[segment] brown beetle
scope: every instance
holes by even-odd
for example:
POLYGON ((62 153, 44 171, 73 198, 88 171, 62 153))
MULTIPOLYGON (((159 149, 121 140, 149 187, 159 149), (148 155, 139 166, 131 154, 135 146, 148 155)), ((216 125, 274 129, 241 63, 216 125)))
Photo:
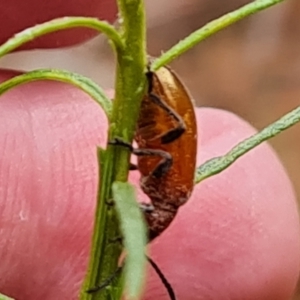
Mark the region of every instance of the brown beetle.
MULTIPOLYGON (((155 72, 147 71, 148 91, 142 101, 135 137, 139 147, 135 150, 131 145, 117 138, 110 142, 110 144, 128 147, 132 152, 138 156, 138 165, 133 169, 138 169, 141 174, 140 184, 143 191, 147 194, 151 201, 151 205, 143 204, 142 207, 148 226, 149 240, 151 241, 165 230, 176 216, 179 207, 185 203, 189 198, 193 189, 197 149, 197 129, 193 103, 186 89, 175 74, 168 68, 164 67, 155 72)), ((149 257, 148 260, 159 276, 172 300, 176 299, 175 294, 171 286, 156 264, 149 257)))
POLYGON ((145 217, 148 223, 149 235, 151 241, 167 228, 177 213, 178 208, 186 202, 189 198, 193 189, 196 163, 197 145, 197 129, 196 120, 193 103, 186 89, 173 71, 166 67, 162 67, 158 71, 154 72, 149 71, 147 74, 148 82, 148 92, 142 101, 135 138, 138 144, 138 149, 132 150, 138 157, 138 163, 137 167, 141 174, 141 187, 151 200, 152 207, 145 206, 145 217))

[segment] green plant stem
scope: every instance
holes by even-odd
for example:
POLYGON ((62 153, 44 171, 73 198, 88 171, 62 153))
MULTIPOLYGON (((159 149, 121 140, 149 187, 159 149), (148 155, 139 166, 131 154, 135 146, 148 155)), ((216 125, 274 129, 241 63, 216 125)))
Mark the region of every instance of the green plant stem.
POLYGON ((0 300, 14 300, 14 299, 6 296, 2 294, 0 294, 0 300))
POLYGON ((260 144, 269 139, 275 136, 294 125, 300 121, 300 106, 295 109, 268 126, 266 127, 258 133, 246 139, 237 145, 233 148, 228 153, 223 156, 213 158, 209 160, 196 169, 196 174, 195 179, 195 183, 198 183, 207 178, 219 173, 228 167, 232 164, 239 158, 260 144))
POLYGON ((95 18, 83 17, 62 17, 64 18, 59 18, 26 29, 16 34, 16 35, 0 46, 0 57, 1 57, 16 49, 22 45, 36 38, 44 35, 49 33, 56 32, 61 30, 73 28, 78 27, 84 27, 96 30, 96 31, 104 33, 113 43, 116 48, 122 49, 123 45, 122 41, 118 33, 114 27, 105 21, 101 21, 95 18))
POLYGON ((225 28, 234 23, 248 16, 258 12, 276 4, 286 0, 257 0, 244 6, 217 19, 210 22, 201 28, 197 30, 185 38, 163 54, 152 63, 151 68, 154 71, 158 70, 159 68, 168 64, 176 58, 210 36, 225 28))
POLYGON ((62 82, 69 83, 77 87, 86 93, 101 106, 109 120, 111 119, 112 109, 112 103, 110 99, 108 99, 104 92, 98 85, 88 78, 78 74, 69 72, 67 71, 51 69, 41 69, 33 71, 27 73, 16 76, 0 84, 0 95, 19 85, 35 81, 44 80, 49 80, 58 81, 62 82))
MULTIPOLYGON (((125 47, 116 49, 117 57, 116 83, 115 90, 115 99, 113 105, 111 124, 107 138, 111 139, 117 136, 130 143, 131 143, 134 135, 135 125, 138 117, 139 105, 145 92, 146 80, 144 73, 146 64, 145 35, 145 27, 144 4, 142 0, 119 0, 118 2, 120 15, 122 20, 120 29, 123 46, 125 47)), ((115 295, 120 295, 120 288, 112 288, 89 295, 84 292, 88 289, 96 286, 103 282, 115 272, 121 252, 120 244, 111 242, 115 238, 120 236, 118 221, 114 207, 106 205, 105 202, 111 199, 111 186, 114 181, 124 182, 127 180, 129 159, 130 154, 128 150, 123 147, 108 146, 107 150, 100 155, 101 168, 100 189, 98 197, 89 265, 87 275, 81 293, 81 300, 104 300, 109 299, 115 295)))

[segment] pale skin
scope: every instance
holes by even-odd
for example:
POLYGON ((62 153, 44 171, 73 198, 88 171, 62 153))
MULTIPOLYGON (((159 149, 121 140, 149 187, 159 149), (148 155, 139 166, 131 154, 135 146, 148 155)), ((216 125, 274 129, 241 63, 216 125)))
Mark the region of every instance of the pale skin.
MULTIPOLYGON (((1 97, 0 110, 0 292, 21 300, 32 300, 76 299, 85 272, 88 256, 97 185, 97 168, 95 152, 96 145, 106 146, 107 123, 101 108, 80 91, 65 84, 50 82, 39 82, 20 87, 1 97)), ((288 300, 293 293, 299 272, 300 232, 295 196, 290 182, 279 160, 268 146, 264 145, 242 158, 228 170, 196 186, 189 202, 182 207, 171 226, 149 246, 149 254, 160 267, 173 287, 178 299, 288 300)), ((223 154, 238 142, 254 132, 250 126, 235 115, 217 109, 197 109, 199 139, 198 150, 198 164, 214 156, 223 154)), ((150 266, 143 300, 168 300, 165 290, 150 266)), ((132 182, 138 187, 139 172, 135 171, 130 176, 132 182)), ((1 82, 14 74, 3 70, 0 74, 1 82)), ((139 201, 147 201, 146 197, 139 189, 138 195, 139 201)))

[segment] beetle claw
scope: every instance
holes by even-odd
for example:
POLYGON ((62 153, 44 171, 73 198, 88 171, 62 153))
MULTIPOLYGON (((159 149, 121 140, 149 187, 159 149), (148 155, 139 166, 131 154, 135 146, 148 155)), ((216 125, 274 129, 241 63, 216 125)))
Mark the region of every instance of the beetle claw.
POLYGON ((109 141, 108 144, 109 145, 121 146, 127 148, 132 152, 133 150, 133 146, 127 142, 122 139, 123 138, 116 137, 115 138, 109 141))
POLYGON ((145 213, 149 213, 153 212, 155 208, 154 207, 151 203, 140 203, 140 209, 145 213))

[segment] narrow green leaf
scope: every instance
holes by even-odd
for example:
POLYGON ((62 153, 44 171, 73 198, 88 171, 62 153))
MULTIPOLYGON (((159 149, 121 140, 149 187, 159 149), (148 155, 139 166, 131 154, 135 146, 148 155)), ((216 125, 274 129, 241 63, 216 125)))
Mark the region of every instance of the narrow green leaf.
POLYGON ((6 296, 0 293, 0 300, 14 300, 14 299, 6 296))
POLYGON ((170 49, 164 53, 151 64, 151 69, 154 71, 158 70, 161 67, 168 64, 185 52, 192 48, 199 43, 209 37, 235 23, 243 19, 248 16, 258 12, 286 0, 256 0, 236 10, 226 14, 217 19, 210 22, 201 28, 195 31, 191 34, 182 40, 170 49))
POLYGON ((0 84, 0 95, 1 95, 16 86, 30 82, 41 80, 51 80, 69 83, 77 87, 86 93, 94 100, 100 105, 106 114, 109 121, 111 117, 112 107, 112 103, 110 99, 108 99, 104 91, 94 82, 90 79, 79 74, 66 71, 62 70, 50 69, 40 69, 33 71, 29 72, 14 77, 0 84))
POLYGON ((234 147, 226 154, 222 156, 213 158, 209 160, 197 168, 196 173, 195 179, 195 183, 198 183, 206 178, 207 178, 219 173, 228 167, 233 163, 240 157, 263 142, 275 136, 294 125, 300 121, 300 106, 285 115, 256 134, 246 139, 234 147))
POLYGON ((28 42, 33 40, 38 37, 45 35, 52 32, 56 32, 61 30, 79 27, 84 27, 93 29, 103 33, 111 40, 116 48, 123 48, 123 43, 119 34, 115 28, 106 21, 101 21, 96 18, 84 17, 62 17, 40 24, 34 26, 26 29, 16 34, 6 42, 0 46, 0 57, 2 57, 6 54, 16 49, 22 45, 28 42))
POLYGON ((114 182, 112 188, 113 196, 116 204, 116 208, 120 219, 121 227, 124 238, 124 243, 126 251, 125 276, 125 281, 129 299, 135 299, 139 297, 143 286, 146 260, 144 252, 144 248, 146 244, 146 228, 141 211, 137 204, 135 190, 133 186, 128 183, 120 182, 114 182))

